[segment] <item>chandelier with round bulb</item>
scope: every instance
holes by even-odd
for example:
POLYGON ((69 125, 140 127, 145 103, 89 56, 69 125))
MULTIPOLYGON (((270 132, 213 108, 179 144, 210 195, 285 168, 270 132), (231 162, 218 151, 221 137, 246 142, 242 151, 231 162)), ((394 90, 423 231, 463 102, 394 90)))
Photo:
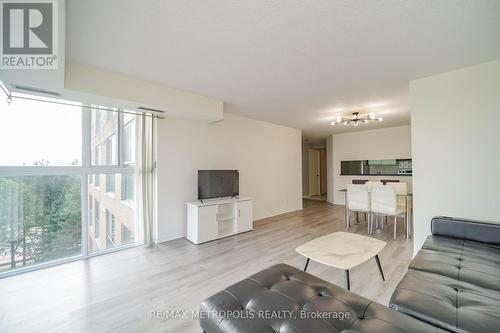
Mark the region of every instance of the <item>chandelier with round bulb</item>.
POLYGON ((353 124, 354 126, 358 126, 359 123, 367 123, 370 121, 378 121, 378 122, 382 121, 382 117, 376 117, 374 113, 373 112, 369 114, 365 115, 360 115, 359 112, 353 112, 351 117, 349 117, 337 116, 336 120, 331 123, 332 126, 343 123, 345 125, 353 124))

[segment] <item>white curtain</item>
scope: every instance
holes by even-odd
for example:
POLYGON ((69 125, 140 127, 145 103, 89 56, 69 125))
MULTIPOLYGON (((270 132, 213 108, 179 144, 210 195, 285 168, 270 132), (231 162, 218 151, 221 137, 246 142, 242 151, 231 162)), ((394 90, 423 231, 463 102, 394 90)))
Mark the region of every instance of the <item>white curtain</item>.
POLYGON ((138 155, 139 159, 138 172, 139 198, 138 203, 139 217, 142 222, 143 229, 142 236, 145 243, 153 243, 154 231, 155 188, 155 165, 156 161, 155 154, 155 131, 157 119, 146 114, 142 114, 139 129, 139 134, 138 155))

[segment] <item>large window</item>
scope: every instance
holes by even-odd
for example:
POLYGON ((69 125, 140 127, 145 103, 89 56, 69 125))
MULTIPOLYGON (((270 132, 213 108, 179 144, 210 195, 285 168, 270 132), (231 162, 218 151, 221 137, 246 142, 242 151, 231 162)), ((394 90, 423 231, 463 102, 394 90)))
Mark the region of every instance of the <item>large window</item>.
POLYGON ((115 174, 107 174, 106 177, 106 193, 111 194, 109 195, 114 195, 115 191, 115 174))
POLYGON ((131 164, 135 163, 136 155, 135 157, 136 145, 136 121, 135 116, 127 115, 127 113, 124 117, 125 121, 124 132, 124 164, 131 164))
POLYGON ((116 228, 116 220, 114 215, 108 210, 106 211, 107 219, 107 224, 106 229, 107 239, 106 244, 108 248, 112 247, 114 246, 116 237, 115 238, 116 228))
POLYGON ((135 161, 135 148, 137 144, 136 127, 139 118, 96 106, 91 109, 15 98, 9 106, 4 99, 0 99, 0 142, 4 142, 0 156, 0 273, 30 265, 76 256, 86 256, 97 251, 138 243, 135 235, 138 229, 135 205, 137 168, 135 161))
POLYGON ((82 242, 81 213, 81 189, 80 176, 10 176, 8 177, 0 177, 0 272, 11 269, 80 254, 82 242))
POLYGON ((92 157, 93 155, 92 165, 100 165, 102 151, 101 147, 103 147, 99 144, 95 144, 97 145, 92 149, 92 157))
POLYGON ((121 199, 124 201, 134 201, 135 187, 135 175, 131 174, 126 174, 122 176, 121 199))
POLYGON ((0 166, 82 166, 82 134, 81 113, 78 108, 27 100, 15 100, 9 107, 2 94, 0 100, 0 142, 1 146, 0 161, 0 166))
MULTIPOLYGON (((117 162, 115 161, 116 157, 116 134, 112 135, 106 139, 106 164, 109 165, 113 165, 117 162)), ((106 177, 106 192, 110 194, 114 194, 115 192, 115 175, 113 174, 107 174, 106 177)), ((113 112, 108 112, 109 115, 113 112)))
POLYGON ((94 210, 93 208, 94 204, 94 200, 91 195, 89 195, 88 206, 89 211, 88 218, 88 222, 89 226, 92 226, 94 218, 94 210))
POLYGON ((92 108, 92 132, 94 137, 98 136, 100 134, 101 120, 101 113, 99 109, 98 108, 94 108, 93 110, 92 108))
POLYGON ((112 135, 106 139, 106 165, 115 165, 116 163, 116 134, 112 135))
MULTIPOLYGON (((93 153, 92 166, 109 165, 117 165, 118 159, 118 142, 117 138, 119 131, 119 123, 123 121, 123 113, 118 116, 118 112, 108 111, 108 109, 101 106, 93 106, 91 113, 93 115, 91 119, 91 131, 92 135, 90 139, 91 150, 93 153)), ((132 140, 136 141, 135 136, 132 140)), ((137 116, 131 116, 135 118, 137 116)), ((123 139, 121 144, 123 145, 123 139)))
POLYGON ((124 225, 121 225, 121 240, 123 244, 129 244, 134 242, 134 233, 130 230, 124 225))
POLYGON ((95 211, 94 209, 95 217, 95 222, 94 233, 94 237, 91 236, 91 240, 92 239, 98 243, 98 240, 100 236, 101 227, 100 220, 101 211, 100 202, 97 200, 95 200, 95 211))

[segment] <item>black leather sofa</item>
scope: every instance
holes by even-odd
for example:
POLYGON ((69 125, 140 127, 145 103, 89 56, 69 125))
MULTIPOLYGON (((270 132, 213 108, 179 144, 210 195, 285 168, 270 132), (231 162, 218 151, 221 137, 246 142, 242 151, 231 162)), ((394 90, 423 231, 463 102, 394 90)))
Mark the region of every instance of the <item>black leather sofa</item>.
POLYGON ((454 332, 500 332, 500 224, 496 224, 470 220, 441 217, 435 217, 431 223, 432 235, 428 237, 422 248, 411 263, 407 273, 397 287, 391 298, 390 307, 438 327, 454 332))
POLYGON ((383 332, 387 333, 400 332, 479 332, 483 333, 500 332, 500 225, 476 221, 438 217, 431 221, 432 234, 411 263, 407 273, 396 289, 391 299, 390 308, 369 300, 288 265, 278 264, 255 274, 210 297, 201 303, 200 322, 202 328, 206 333, 227 332, 291 333, 306 332, 333 332, 354 333, 383 332))

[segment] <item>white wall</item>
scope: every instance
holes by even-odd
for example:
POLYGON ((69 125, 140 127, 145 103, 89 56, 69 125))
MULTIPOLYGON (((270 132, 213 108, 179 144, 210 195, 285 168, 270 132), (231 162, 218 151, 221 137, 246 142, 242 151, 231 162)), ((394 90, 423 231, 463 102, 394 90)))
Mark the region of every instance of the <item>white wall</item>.
POLYGON ((167 119, 159 121, 158 134, 158 242, 186 236, 186 209, 185 202, 197 200, 197 169, 240 169, 240 195, 253 198, 253 208, 254 220, 302 208, 301 153, 301 131, 289 128, 225 113, 223 121, 210 124, 181 120, 167 119))
POLYGON ((333 196, 328 198, 330 202, 333 197, 333 203, 344 205, 344 193, 338 191, 341 189, 345 189, 347 185, 351 183, 353 178, 358 179, 367 179, 375 181, 382 179, 398 179, 403 182, 408 182, 410 191, 412 187, 412 177, 408 176, 340 176, 341 161, 350 160, 358 160, 401 159, 411 158, 411 130, 409 125, 407 126, 395 127, 333 135, 331 145, 331 151, 333 170, 333 196))
POLYGON ((99 104, 137 111, 139 106, 154 108, 166 111, 168 117, 172 117, 209 122, 217 121, 223 119, 223 101, 148 81, 138 79, 118 73, 104 70, 85 65, 67 61, 65 71, 65 88, 62 97, 68 99, 90 104, 99 104))
POLYGON ((498 207, 500 203, 500 124, 500 60, 413 81, 410 86, 412 109, 412 139, 414 182, 414 206, 415 250, 420 249, 422 244, 430 233, 430 221, 433 216, 440 215, 454 216, 495 221, 500 221, 498 207))

